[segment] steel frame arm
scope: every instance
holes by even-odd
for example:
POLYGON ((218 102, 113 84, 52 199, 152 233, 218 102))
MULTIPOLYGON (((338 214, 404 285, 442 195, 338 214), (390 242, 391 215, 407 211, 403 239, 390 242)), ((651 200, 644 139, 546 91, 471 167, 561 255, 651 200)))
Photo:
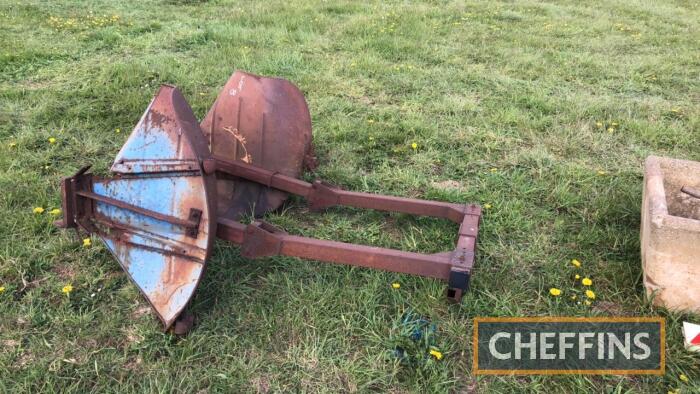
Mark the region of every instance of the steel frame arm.
POLYGON ((217 237, 242 245, 242 256, 252 258, 279 255, 298 257, 328 262, 360 266, 442 279, 448 281, 447 297, 458 302, 467 289, 474 260, 475 247, 481 213, 480 207, 472 204, 466 205, 346 191, 319 181, 312 184, 301 180, 238 161, 230 161, 216 157, 203 161, 203 169, 207 174, 217 171, 249 180, 277 189, 304 197, 309 201, 312 210, 318 210, 337 205, 397 212, 444 218, 460 224, 456 248, 450 252, 434 254, 422 254, 390 249, 323 240, 290 235, 264 222, 255 222, 247 226, 221 217, 218 221, 217 237))
POLYGON ((239 161, 231 161, 217 157, 210 159, 204 160, 203 165, 205 173, 211 173, 217 171, 249 180, 293 194, 301 196, 309 200, 312 209, 319 210, 337 205, 406 213, 410 214, 445 218, 457 223, 462 221, 467 210, 477 210, 476 214, 481 215, 477 205, 467 205, 425 200, 414 199, 342 190, 321 181, 317 181, 312 184, 295 178, 239 161))

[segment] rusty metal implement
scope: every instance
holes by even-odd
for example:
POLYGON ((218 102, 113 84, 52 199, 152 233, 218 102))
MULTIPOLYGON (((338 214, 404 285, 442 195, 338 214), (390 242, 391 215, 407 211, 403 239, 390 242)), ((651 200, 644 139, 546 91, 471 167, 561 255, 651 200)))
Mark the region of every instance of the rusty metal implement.
POLYGON ((165 85, 160 89, 117 156, 111 168, 114 177, 98 178, 85 167, 61 182, 64 218, 56 224, 63 228, 76 228, 99 236, 151 305, 165 328, 180 334, 190 330, 192 319, 181 317, 203 275, 215 236, 241 246, 241 255, 251 258, 280 255, 380 269, 441 279, 448 282, 447 297, 458 302, 467 289, 473 265, 481 208, 473 204, 458 204, 345 191, 320 181, 309 183, 297 178, 304 162, 312 155, 308 110, 300 92, 287 81, 258 77, 251 74, 235 73, 223 91, 232 98, 241 93, 247 77, 257 92, 245 92, 234 110, 223 92, 201 125, 209 126, 209 134, 203 132, 190 107, 177 88, 165 85), (455 249, 445 253, 425 254, 295 236, 260 220, 246 225, 236 220, 243 211, 261 203, 263 208, 254 212, 260 214, 280 206, 288 193, 305 197, 313 211, 339 205, 445 218, 460 225, 455 249), (284 155, 286 146, 293 145, 286 153, 295 157, 274 160, 250 151, 261 144, 275 156, 284 155), (270 126, 248 127, 244 133, 235 124, 241 119, 271 121, 270 126), (244 114, 246 104, 251 97, 263 100, 250 107, 254 114, 244 114), (268 113, 284 106, 283 114, 291 119, 286 125, 280 116, 268 113), (217 129, 214 119, 228 125, 217 129), (224 113, 237 113, 233 122, 224 113), (235 141, 220 136, 231 132, 235 141), (267 136, 255 136, 256 131, 267 136))
MULTIPOLYGON (((201 128, 211 148, 212 154, 234 161, 240 161, 293 177, 299 177, 303 166, 315 167, 312 145, 311 117, 303 95, 296 86, 283 79, 261 77, 248 73, 237 71, 229 79, 201 124, 201 128)), ((254 213, 255 217, 277 208, 289 197, 286 192, 220 172, 217 176, 217 196, 219 216, 237 220, 244 214, 254 213)))

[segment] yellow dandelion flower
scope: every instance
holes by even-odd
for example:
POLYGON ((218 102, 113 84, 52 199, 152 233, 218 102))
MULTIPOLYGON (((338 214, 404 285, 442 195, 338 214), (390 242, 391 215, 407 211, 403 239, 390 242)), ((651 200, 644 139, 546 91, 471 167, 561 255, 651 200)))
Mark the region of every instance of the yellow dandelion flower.
POLYGON ((558 296, 562 294, 562 290, 561 290, 557 288, 551 288, 550 287, 549 292, 552 296, 558 296))
POLYGON ((11 148, 12 148, 16 147, 17 143, 16 142, 12 142, 7 145, 11 148))
POLYGON ((586 277, 584 277, 581 281, 581 283, 585 286, 591 286, 592 284, 592 280, 590 278, 586 277))
POLYGON ((484 204, 484 209, 491 209, 492 207, 492 205, 488 203, 484 204))
POLYGON ((4 286, 0 286, 0 294, 4 293, 6 289, 4 286))
POLYGON ((603 176, 607 174, 607 172, 603 170, 598 170, 597 173, 599 176, 603 176))
POLYGON ((591 299, 595 299, 596 297, 595 293, 591 290, 586 290, 585 294, 587 298, 591 299))
POLYGON ((592 304, 591 301, 587 300, 585 300, 584 303, 585 305, 590 306, 592 304))
POLYGON ((417 150, 418 146, 419 145, 415 142, 414 141, 411 145, 411 147, 413 150, 417 150))
POLYGON ((673 108, 672 107, 671 112, 678 113, 680 112, 680 109, 678 108, 673 108))
POLYGON ((599 128, 602 128, 603 126, 602 122, 596 122, 596 126, 599 128))
POLYGON ((616 122, 613 122, 610 124, 614 127, 618 126, 620 124, 616 122))
POLYGON ((57 208, 53 209, 49 212, 52 215, 59 215, 61 214, 61 210, 57 208))
POLYGON ((52 144, 56 143, 56 138, 52 137, 51 136, 48 140, 49 143, 52 144))
POLYGON ((70 284, 66 284, 62 289, 62 293, 69 295, 73 290, 73 286, 70 284))
POLYGON ((610 127, 606 130, 610 133, 614 132, 615 129, 612 127, 610 127))
POLYGON ((581 278, 579 274, 576 274, 575 277, 576 281, 577 280, 581 278))
POLYGON ((84 247, 88 247, 91 246, 91 240, 90 238, 87 238, 83 239, 83 245, 84 247))
POLYGON ((492 168, 491 167, 490 172, 493 173, 497 172, 498 169, 496 168, 492 168))
POLYGON ((367 122, 371 124, 375 122, 374 121, 373 119, 368 119, 367 122))
POLYGON ((679 377, 679 379, 685 383, 688 383, 689 381, 689 379, 686 375, 682 374, 679 377))
POLYGON ((37 207, 33 208, 33 213, 38 214, 40 214, 44 212, 44 208, 40 207, 37 207))
POLYGON ((435 349, 431 349, 429 353, 429 354, 435 358, 435 359, 440 360, 443 358, 443 354, 439 351, 435 349))
POLYGON ((116 128, 115 131, 116 133, 120 133, 121 132, 120 128, 116 128))
POLYGON ((680 390, 679 388, 675 388, 677 389, 669 390, 668 389, 667 394, 680 394, 680 390))
POLYGON ((581 263, 580 261, 576 259, 572 259, 571 262, 572 265, 578 268, 581 267, 581 263))
POLYGON ((401 287, 400 283, 396 282, 395 283, 391 283, 393 284, 391 285, 393 289, 399 289, 401 287))

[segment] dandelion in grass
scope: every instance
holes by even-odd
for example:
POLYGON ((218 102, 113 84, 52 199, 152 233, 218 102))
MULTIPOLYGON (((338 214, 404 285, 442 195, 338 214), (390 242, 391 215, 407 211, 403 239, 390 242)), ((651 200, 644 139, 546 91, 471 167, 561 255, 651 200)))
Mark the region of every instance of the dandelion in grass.
POLYGON ((598 170, 597 173, 600 176, 604 176, 608 173, 606 171, 602 170, 598 170))
POLYGON ((588 298, 592 300, 596 298, 596 294, 591 290, 586 290, 585 294, 587 298, 588 298))
POLYGON ((418 144, 415 142, 414 141, 411 145, 411 147, 414 151, 418 149, 418 144))
POLYGON ((578 280, 582 277, 578 274, 576 274, 575 277, 576 280, 578 280))
POLYGON ((91 239, 89 238, 85 238, 82 243, 83 247, 87 247, 91 246, 91 239))
POLYGON ((11 148, 13 148, 17 146, 17 143, 16 142, 12 142, 7 145, 11 148))
POLYGON ((69 295, 73 290, 74 289, 72 285, 70 284, 66 284, 62 289, 62 293, 69 295))
POLYGON ((590 278, 586 277, 584 277, 581 281, 581 283, 585 286, 591 286, 592 284, 592 280, 590 278))
POLYGON ((395 283, 391 283, 393 284, 391 285, 393 289, 399 289, 401 287, 400 283, 396 282, 393 282, 395 283))
POLYGON ((487 210, 492 208, 492 204, 487 203, 483 205, 484 209, 488 209, 487 210))
POLYGON ((115 131, 117 133, 121 133, 121 129, 120 128, 116 128, 115 131))
POLYGON ((438 350, 433 348, 433 349, 430 350, 429 354, 435 358, 436 360, 440 360, 444 357, 442 353, 438 350))
POLYGON ((685 375, 684 374, 680 374, 679 378, 682 382, 687 383, 689 382, 689 378, 685 375))
POLYGON ((371 124, 375 122, 373 119, 369 119, 368 118, 367 123, 371 124))
POLYGON ((48 140, 48 142, 51 144, 55 144, 57 140, 55 139, 57 138, 51 137, 48 140))
POLYGON ((496 168, 491 168, 490 171, 492 173, 494 173, 498 171, 498 169, 496 168))
POLYGON ((4 286, 0 286, 0 294, 4 293, 6 289, 4 286))
POLYGON ((49 212, 52 215, 57 216, 55 215, 59 215, 61 214, 61 210, 57 208, 53 209, 49 212))
POLYGON ((44 212, 45 211, 44 208, 40 207, 36 207, 31 211, 36 214, 40 214, 44 212))
POLYGON ((581 267, 581 263, 580 261, 576 259, 572 259, 571 262, 571 263, 574 267, 579 268, 581 267))
POLYGON ((602 128, 603 127, 603 123, 601 122, 596 122, 596 126, 599 128, 602 128))
POLYGON ((606 130, 610 133, 613 133, 615 129, 612 127, 610 127, 606 130))
POLYGON ((550 288, 549 291, 550 295, 554 296, 555 297, 559 296, 562 294, 562 290, 561 290, 557 288, 550 288))
POLYGON ((585 300, 584 303, 586 306, 590 306, 592 304, 591 301, 587 300, 585 300))

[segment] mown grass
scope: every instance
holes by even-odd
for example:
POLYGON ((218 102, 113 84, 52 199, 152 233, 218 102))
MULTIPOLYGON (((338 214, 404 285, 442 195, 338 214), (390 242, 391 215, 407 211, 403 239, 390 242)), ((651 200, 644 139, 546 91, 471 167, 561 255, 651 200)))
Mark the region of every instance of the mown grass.
MULTIPOLYGON (((698 357, 683 351, 680 321, 699 318, 650 306, 643 296, 638 242, 643 158, 652 153, 699 161, 699 4, 695 1, 651 2, 389 2, 273 1, 255 4, 220 1, 109 1, 53 2, 1 0, 0 9, 0 273, 0 390, 10 392, 61 391, 191 392, 202 391, 334 391, 665 392, 672 389, 699 390, 698 357), (234 69, 287 78, 304 90, 312 113, 315 143, 321 164, 315 175, 353 190, 491 205, 484 217, 472 290, 460 305, 450 306, 442 299, 443 285, 434 280, 284 258, 247 261, 230 245, 219 243, 191 308, 200 321, 190 336, 180 340, 163 333, 142 299, 101 244, 84 249, 69 233, 52 228, 49 210, 59 206, 58 179, 87 163, 103 174, 161 82, 179 85, 200 118, 234 69), (667 374, 662 377, 474 377, 471 373, 471 319, 476 316, 519 316, 662 315, 668 322, 667 374), (440 362, 420 354, 412 365, 402 364, 392 352, 404 339, 401 321, 406 311, 425 317, 436 325, 435 344, 446 356, 440 362), (575 291, 571 258, 582 260, 581 272, 593 278, 597 299, 589 306, 567 297, 575 291), (562 288, 565 295, 556 299, 547 294, 550 287, 562 288), (60 292, 67 282, 75 287, 69 298, 60 292), (44 214, 33 214, 33 207, 46 207, 44 214)), ((298 234, 427 252, 449 249, 457 228, 441 221, 336 208, 324 215, 309 214, 298 201, 266 219, 298 234)))

